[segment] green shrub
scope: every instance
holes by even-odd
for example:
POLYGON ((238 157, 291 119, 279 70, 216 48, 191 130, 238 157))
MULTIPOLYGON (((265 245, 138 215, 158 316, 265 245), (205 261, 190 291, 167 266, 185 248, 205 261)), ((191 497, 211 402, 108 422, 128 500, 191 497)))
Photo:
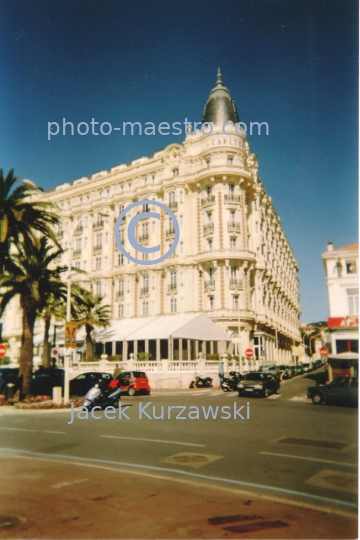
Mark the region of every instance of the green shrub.
POLYGON ((153 356, 152 353, 138 352, 137 357, 138 361, 148 361, 152 360, 153 356))

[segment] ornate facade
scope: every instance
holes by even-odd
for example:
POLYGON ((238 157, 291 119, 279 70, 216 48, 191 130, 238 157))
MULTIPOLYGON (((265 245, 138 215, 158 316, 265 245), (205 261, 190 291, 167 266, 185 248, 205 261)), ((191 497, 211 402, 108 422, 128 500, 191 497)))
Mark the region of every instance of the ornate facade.
MULTIPOLYGON (((59 186, 47 195, 61 211, 62 221, 57 236, 65 252, 60 260, 67 265, 70 256, 73 265, 88 272, 76 278, 88 283, 95 293, 105 296, 104 302, 111 306, 114 321, 128 318, 189 313, 205 313, 233 338, 232 352, 236 354, 240 346, 243 355, 246 348, 251 346, 259 360, 286 363, 291 361, 291 347, 300 342, 299 319, 298 266, 283 230, 278 216, 258 174, 257 156, 251 152, 245 134, 238 134, 233 124, 226 125, 227 135, 221 133, 224 122, 239 122, 236 108, 219 75, 205 108, 203 122, 213 122, 213 134, 207 135, 200 130, 189 131, 183 144, 172 144, 150 157, 146 157, 59 186), (147 199, 161 202, 175 213, 180 227, 180 240, 173 255, 160 263, 147 266, 131 262, 119 252, 114 239, 114 225, 121 211, 132 203, 147 199)), ((161 255, 167 252, 174 239, 174 226, 168 215, 160 219, 144 218, 137 225, 137 239, 140 244, 150 247, 160 244, 161 255)), ((129 253, 135 257, 159 258, 159 253, 139 255, 128 243, 126 227, 131 218, 140 211, 159 211, 150 205, 133 209, 120 224, 120 237, 129 253)), ((175 350, 173 359, 182 358, 182 354, 175 350)), ((216 352, 212 346, 207 352, 216 352)))

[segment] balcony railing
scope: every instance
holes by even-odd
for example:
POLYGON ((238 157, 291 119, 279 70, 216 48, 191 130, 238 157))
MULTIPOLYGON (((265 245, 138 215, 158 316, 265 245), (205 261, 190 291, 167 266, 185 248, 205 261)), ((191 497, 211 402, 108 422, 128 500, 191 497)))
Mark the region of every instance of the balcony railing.
POLYGON ((225 202, 235 202, 239 203, 241 202, 240 197, 235 195, 229 194, 230 195, 225 195, 225 202))
POLYGON ((166 238, 175 236, 175 229, 172 228, 168 230, 166 232, 166 238))
POLYGON ((116 300, 122 300, 124 297, 124 292, 122 291, 118 291, 116 294, 116 300))
POLYGON ((81 249, 75 249, 77 250, 73 250, 73 257, 80 257, 81 255, 81 249))
POLYGON ((168 285, 168 293, 176 293, 177 291, 177 284, 175 283, 176 284, 172 284, 168 285))
POLYGON ((178 207, 178 202, 176 201, 170 201, 168 205, 169 208, 173 210, 176 210, 178 207))
POLYGON ((95 245, 93 248, 93 252, 96 253, 101 253, 102 249, 102 245, 95 245))
POLYGON ((139 236, 139 243, 147 243, 149 239, 149 235, 148 234, 144 234, 139 236))
POLYGON ((230 279, 230 289, 235 290, 233 289, 238 289, 242 288, 242 284, 241 280, 234 279, 230 279))
POLYGON ((240 223, 238 222, 228 222, 228 230, 231 231, 240 231, 240 223))
POLYGON ((214 228, 214 223, 209 223, 205 225, 204 226, 204 233, 213 232, 214 228))
POLYGON ((209 196, 201 200, 201 206, 205 206, 209 204, 213 204, 215 201, 215 196, 209 196))
POLYGON ((140 296, 145 296, 149 294, 149 287, 144 287, 140 289, 140 296))
POLYGON ((76 235, 81 234, 83 231, 83 226, 79 225, 78 225, 74 231, 74 233, 72 234, 76 235))
POLYGON ((104 221, 98 221, 95 223, 93 223, 93 229, 96 230, 102 229, 104 225, 104 221))
POLYGON ((204 286, 205 284, 205 291, 212 290, 216 289, 215 288, 215 281, 213 280, 208 280, 210 281, 205 281, 204 286))

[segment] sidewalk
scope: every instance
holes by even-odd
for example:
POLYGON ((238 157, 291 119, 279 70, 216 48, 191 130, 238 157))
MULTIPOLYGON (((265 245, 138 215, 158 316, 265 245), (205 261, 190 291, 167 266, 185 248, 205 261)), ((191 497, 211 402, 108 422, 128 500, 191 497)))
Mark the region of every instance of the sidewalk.
POLYGON ((201 485, 139 473, 133 474, 113 467, 85 466, 79 464, 59 462, 50 457, 44 460, 22 457, 13 457, 3 454, 1 458, 2 467, 1 484, 0 538, 74 539, 236 539, 240 538, 261 539, 344 539, 357 538, 357 521, 353 518, 271 501, 233 490, 217 488, 208 484, 201 485))

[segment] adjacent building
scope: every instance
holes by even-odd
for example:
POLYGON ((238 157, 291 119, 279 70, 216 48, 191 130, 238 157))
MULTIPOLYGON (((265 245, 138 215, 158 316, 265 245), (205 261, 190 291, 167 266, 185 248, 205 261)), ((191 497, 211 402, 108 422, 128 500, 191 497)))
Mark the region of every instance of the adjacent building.
POLYGON ((327 283, 329 302, 329 311, 328 326, 331 336, 332 354, 338 354, 348 352, 358 352, 358 340, 359 336, 358 327, 359 292, 358 257, 358 244, 355 244, 338 248, 334 248, 333 243, 329 242, 327 246, 327 250, 322 256, 324 263, 327 283))
MULTIPOLYGON (((183 144, 173 143, 155 154, 59 186, 47 194, 61 212, 62 220, 57 232, 58 239, 65 251, 58 263, 73 265, 87 272, 77 277, 111 306, 114 329, 123 321, 136 318, 173 317, 184 314, 206 313, 229 337, 228 352, 244 356, 245 348, 252 347, 258 361, 291 363, 292 349, 300 343, 299 316, 298 266, 271 200, 258 173, 258 159, 251 151, 245 135, 234 128, 240 117, 228 89, 224 87, 219 71, 216 86, 211 92, 204 109, 203 122, 212 123, 214 128, 211 135, 200 129, 189 129, 183 144), (114 238, 114 225, 120 213, 132 203, 145 200, 161 202, 175 214, 180 228, 180 238, 174 253, 162 262, 151 265, 136 264, 128 259, 119 251, 114 238), (221 130, 227 121, 226 134, 221 130)), ((174 241, 175 227, 169 216, 162 212, 160 220, 145 216, 148 212, 159 211, 158 207, 147 203, 131 209, 119 226, 119 238, 130 255, 145 262, 159 257, 159 253, 139 253, 129 244, 126 226, 139 211, 145 215, 136 226, 136 238, 140 245, 149 247, 160 245, 161 256, 167 252, 174 241)), ((207 354, 218 353, 219 343, 210 341, 186 346, 179 340, 171 346, 156 347, 155 334, 152 340, 146 340, 141 346, 156 359, 185 360, 196 357, 200 349, 207 354)), ((106 351, 126 355, 131 351, 136 355, 139 350, 139 343, 128 344, 125 352, 123 341, 114 339, 106 345, 106 351)))

